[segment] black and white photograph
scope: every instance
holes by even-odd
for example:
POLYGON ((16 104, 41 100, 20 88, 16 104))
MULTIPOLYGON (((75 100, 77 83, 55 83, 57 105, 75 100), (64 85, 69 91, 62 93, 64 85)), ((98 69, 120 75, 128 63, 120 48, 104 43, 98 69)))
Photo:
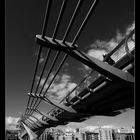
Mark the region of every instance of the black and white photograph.
POLYGON ((5 3, 5 140, 135 140, 135 0, 27 0, 6 0, 5 3))

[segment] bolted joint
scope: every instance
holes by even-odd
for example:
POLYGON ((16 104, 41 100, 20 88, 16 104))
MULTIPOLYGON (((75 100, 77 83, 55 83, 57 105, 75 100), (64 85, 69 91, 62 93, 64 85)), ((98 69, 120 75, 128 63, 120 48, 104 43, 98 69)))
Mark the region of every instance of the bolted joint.
POLYGON ((106 62, 111 65, 114 65, 115 63, 115 62, 109 55, 109 58, 107 54, 104 54, 103 57, 105 62, 106 62))
POLYGON ((25 109, 30 110, 30 107, 25 107, 25 109))
POLYGON ((38 95, 38 97, 42 99, 46 99, 46 96, 41 94, 42 95, 38 95))
POLYGON ((35 108, 31 107, 27 107, 24 109, 31 110, 35 110, 35 108))
POLYGON ((29 96, 37 98, 40 98, 40 95, 38 94, 32 93, 28 93, 28 97, 29 96))
POLYGON ((28 96, 33 97, 34 97, 36 96, 32 93, 28 93, 28 96))
POLYGON ((73 45, 71 42, 63 42, 63 40, 54 39, 49 37, 46 37, 45 35, 44 39, 41 35, 36 35, 35 42, 36 40, 36 43, 42 46, 56 50, 60 50, 66 52, 69 50, 74 50, 78 48, 78 45, 76 44, 73 45))

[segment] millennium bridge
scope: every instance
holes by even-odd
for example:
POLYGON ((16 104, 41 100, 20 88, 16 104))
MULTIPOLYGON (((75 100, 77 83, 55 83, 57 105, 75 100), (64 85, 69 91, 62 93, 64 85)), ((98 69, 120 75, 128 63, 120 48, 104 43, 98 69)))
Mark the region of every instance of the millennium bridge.
POLYGON ((47 128, 55 127, 59 125, 65 125, 71 122, 81 122, 93 116, 101 115, 104 116, 115 116, 124 112, 128 109, 134 108, 134 76, 135 44, 131 49, 129 46, 129 42, 131 41, 135 42, 134 38, 134 29, 127 35, 107 54, 103 56, 103 62, 95 58, 90 56, 84 52, 79 49, 81 47, 77 44, 77 40, 78 40, 87 23, 87 22, 97 6, 99 0, 94 0, 90 6, 82 23, 74 36, 72 41, 69 43, 67 39, 76 18, 83 2, 83 0, 78 0, 66 30, 62 39, 57 39, 57 34, 60 29, 61 21, 64 15, 68 0, 63 0, 61 5, 53 33, 51 37, 47 34, 48 23, 52 6, 52 1, 48 0, 46 10, 42 32, 43 33, 35 35, 35 40, 39 47, 36 64, 34 72, 33 79, 30 92, 28 94, 28 102, 25 111, 21 116, 18 122, 21 130, 20 135, 21 140, 27 134, 31 140, 32 139, 39 137, 44 131, 47 128), (90 69, 90 72, 60 101, 53 100, 47 96, 48 92, 60 71, 66 62, 68 57, 86 66, 90 69), (45 81, 40 91, 38 91, 47 64, 48 64, 50 69, 45 77, 45 81), (46 102, 46 105, 51 106, 51 110, 46 110, 46 113, 40 111, 39 107, 42 102, 46 102), (43 65, 41 68, 39 63, 43 49, 47 51, 46 57, 43 65), (113 55, 123 48, 124 52, 117 61, 113 61, 113 55), (39 80, 35 86, 35 81, 37 74, 38 69, 40 72, 39 80), (85 81, 90 77, 92 77, 92 82, 89 84, 85 84, 85 81), (50 55, 55 51, 54 60, 50 59, 50 55), (44 89, 45 85, 49 81, 48 87, 44 89), (62 52, 64 56, 58 59, 62 52), (52 78, 48 78, 52 75, 52 69, 54 73, 52 78), (39 119, 35 114, 42 116, 39 119), (84 89, 80 87, 84 84, 84 89), (71 95, 76 92, 75 96, 71 95), (54 67, 56 68, 54 72, 54 67))

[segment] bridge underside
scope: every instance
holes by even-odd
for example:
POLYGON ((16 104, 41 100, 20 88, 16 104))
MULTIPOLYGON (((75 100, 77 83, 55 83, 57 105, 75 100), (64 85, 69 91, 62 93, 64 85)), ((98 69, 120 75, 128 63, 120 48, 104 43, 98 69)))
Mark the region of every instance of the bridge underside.
POLYGON ((99 115, 106 116, 115 116, 125 111, 130 108, 134 108, 134 60, 135 46, 130 50, 128 46, 128 42, 132 37, 134 33, 134 29, 111 51, 105 55, 103 61, 101 61, 88 55, 82 51, 79 50, 76 42, 86 23, 88 18, 91 14, 92 9, 96 6, 96 0, 92 4, 88 12, 74 38, 72 42, 67 42, 67 37, 70 32, 71 28, 73 24, 81 4, 80 4, 82 0, 79 0, 65 32, 62 40, 57 39, 56 35, 58 31, 61 19, 64 12, 64 7, 66 6, 66 2, 67 1, 63 0, 58 18, 55 27, 52 37, 48 37, 46 34, 47 23, 49 16, 49 12, 51 1, 48 0, 47 11, 45 16, 45 20, 42 33, 41 35, 36 35, 36 42, 39 46, 38 56, 34 74, 30 93, 28 93, 29 98, 25 112, 20 121, 22 127, 24 125, 23 131, 20 136, 24 137, 28 133, 30 137, 34 136, 39 137, 43 132, 46 128, 55 127, 59 125, 65 125, 71 122, 82 122, 90 117, 99 115), (88 77, 84 77, 84 79, 70 92, 59 102, 50 99, 47 95, 48 91, 66 60, 68 56, 89 67, 94 74, 93 81, 82 89, 80 85, 83 81, 83 84, 88 77), (47 53, 44 64, 41 71, 40 76, 35 92, 33 93, 35 79, 37 75, 37 71, 39 66, 39 61, 41 58, 42 48, 47 49, 47 53), (42 78, 46 67, 47 63, 51 64, 47 74, 45 78, 45 83, 47 82, 52 72, 55 73, 44 93, 43 89, 45 85, 44 83, 39 93, 37 93, 42 78), (46 115, 39 111, 38 107, 41 101, 47 102, 53 106, 53 110, 48 111, 46 115), (112 59, 112 55, 118 51, 123 46, 125 51, 124 55, 119 58, 119 60, 115 61, 112 59), (53 61, 49 58, 52 51, 56 51, 53 61), (64 55, 61 62, 57 61, 61 51, 64 55), (34 116, 34 112, 42 116, 40 119, 34 116), (74 92, 78 92, 74 97, 69 96, 74 92), (58 67, 53 72, 55 66, 58 67), (76 90, 80 87, 81 91, 76 90))
MULTIPOLYGON (((104 76, 103 75, 99 75, 97 79, 86 88, 82 91, 76 96, 64 102, 61 105, 57 103, 53 102, 56 106, 55 107, 49 114, 49 116, 50 116, 56 119, 56 120, 51 119, 47 119, 47 121, 43 120, 48 124, 41 123, 40 121, 40 127, 36 127, 34 124, 33 126, 35 127, 31 129, 34 133, 40 136, 46 128, 55 127, 59 125, 65 125, 69 123, 70 122, 81 122, 87 119, 92 116, 98 116, 96 115, 107 116, 115 116, 121 113, 126 109, 135 107, 134 106, 134 82, 121 82, 111 81, 104 76), (57 111, 57 116, 56 114, 57 111)), ((122 59, 117 62, 114 66, 120 69, 124 69, 127 68, 127 71, 132 75, 134 75, 134 59, 132 56, 131 59, 127 53, 122 59), (127 67, 130 65, 131 63, 131 67, 127 67)), ((134 54, 134 50, 133 49, 132 54, 134 54)))

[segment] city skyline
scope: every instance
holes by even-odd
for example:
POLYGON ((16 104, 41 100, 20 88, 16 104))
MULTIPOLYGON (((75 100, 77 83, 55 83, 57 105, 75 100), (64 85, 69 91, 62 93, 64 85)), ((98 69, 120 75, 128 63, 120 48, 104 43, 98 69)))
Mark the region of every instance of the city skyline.
MULTIPOLYGON (((6 82, 5 88, 6 108, 6 123, 16 123, 17 119, 25 110, 28 98, 27 94, 30 90, 31 83, 36 59, 36 54, 38 47, 34 40, 36 34, 41 33, 42 26, 45 10, 45 4, 46 4, 43 0, 39 2, 29 1, 30 2, 20 1, 15 1, 15 3, 8 1, 6 3, 6 58, 6 74, 5 78, 6 82)), ((81 49, 90 55, 95 55, 93 47, 97 42, 104 43, 104 45, 108 43, 118 43, 119 39, 122 38, 131 27, 134 26, 134 1, 132 0, 128 2, 127 0, 121 1, 121 0, 113 2, 110 0, 108 4, 104 0, 98 4, 97 8, 91 17, 89 22, 86 28, 79 39, 78 43, 81 49), (110 42, 114 39, 114 42, 110 42), (117 9, 119 6, 119 10, 117 9)), ((91 123, 99 125, 122 125, 134 125, 134 117, 135 109, 126 112, 115 117, 96 116, 84 122, 88 125, 92 124, 91 123)), ((69 67, 73 62, 73 68, 76 69, 76 72, 81 72, 81 69, 85 71, 85 67, 83 65, 79 65, 79 63, 77 68, 77 63, 72 61, 73 60, 68 60, 65 70, 61 74, 63 77, 60 82, 64 85, 63 81, 67 81, 69 85, 73 85, 79 81, 81 75, 75 75, 75 71, 71 70, 73 69, 69 67)), ((106 52, 103 50, 99 50, 101 51, 96 51, 96 57, 102 60, 102 55, 106 52)), ((51 30, 52 26, 50 24, 50 29, 47 33, 51 34, 51 30)), ((48 110, 47 106, 43 111, 48 110)), ((43 58, 39 61, 43 61, 43 58)))
MULTIPOLYGON (((85 128, 79 128, 73 129, 69 128, 65 129, 62 130, 62 129, 55 128, 51 129, 46 129, 39 137, 39 139, 50 139, 50 137, 55 140, 58 139, 65 138, 73 140, 77 139, 90 140, 94 139, 95 140, 103 140, 101 139, 108 140, 118 140, 123 139, 123 140, 128 138, 134 140, 135 138, 135 129, 133 128, 115 128, 111 127, 111 128, 103 126, 104 127, 95 127, 91 129, 85 128)), ((18 130, 16 131, 7 130, 5 133, 7 138, 14 137, 16 138, 17 136, 18 130)), ((29 137, 26 134, 24 137, 23 136, 19 136, 17 137, 21 137, 24 139, 29 137)), ((30 138, 34 138, 37 136, 30 136, 30 138)))

